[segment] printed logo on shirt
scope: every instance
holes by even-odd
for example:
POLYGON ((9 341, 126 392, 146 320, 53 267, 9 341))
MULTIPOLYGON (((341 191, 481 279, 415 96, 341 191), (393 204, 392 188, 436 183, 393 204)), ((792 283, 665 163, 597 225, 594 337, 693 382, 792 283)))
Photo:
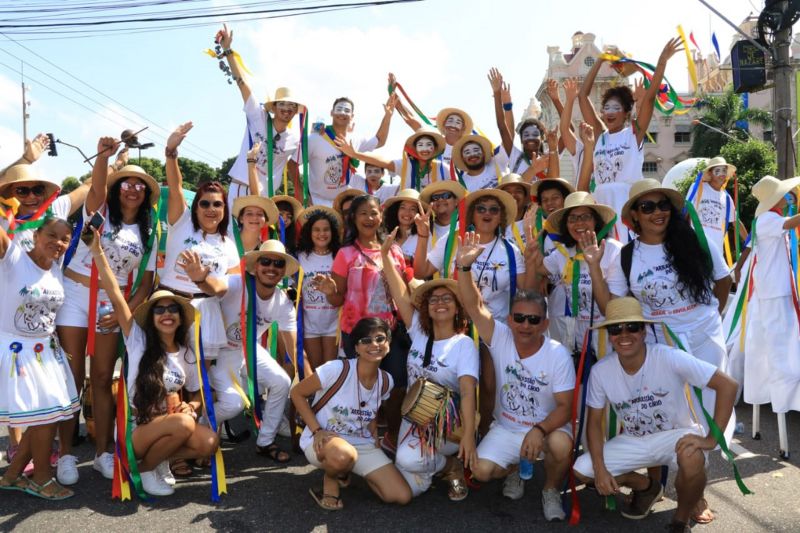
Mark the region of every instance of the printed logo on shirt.
POLYGON ((702 225, 718 229, 722 227, 724 215, 724 208, 722 204, 719 200, 711 198, 703 198, 700 202, 698 213, 702 225))
POLYGON ((512 365, 507 365, 504 370, 505 377, 501 397, 504 410, 503 416, 516 423, 530 425, 536 416, 539 407, 539 403, 536 394, 540 392, 543 385, 537 382, 524 368, 521 363, 517 362, 512 365))
POLYGON ((660 388, 651 392, 646 386, 641 390, 637 389, 633 398, 619 402, 614 402, 613 407, 622 420, 626 433, 635 436, 642 436, 675 428, 663 407, 664 398, 670 393, 660 388))
POLYGON ((326 157, 325 162, 326 168, 323 180, 328 189, 336 189, 341 181, 342 171, 342 165, 341 154, 339 154, 326 157))
POLYGON ((34 286, 25 286, 18 293, 23 297, 23 303, 17 307, 14 319, 14 325, 19 330, 34 333, 51 332, 55 324, 56 311, 63 304, 64 298, 63 291, 59 290, 42 289, 34 286))
POLYGON ((595 168, 594 175, 596 183, 601 184, 611 183, 617 181, 617 177, 622 178, 620 175, 623 169, 625 154, 632 149, 629 143, 622 144, 608 147, 598 146, 594 154, 596 163, 595 168))

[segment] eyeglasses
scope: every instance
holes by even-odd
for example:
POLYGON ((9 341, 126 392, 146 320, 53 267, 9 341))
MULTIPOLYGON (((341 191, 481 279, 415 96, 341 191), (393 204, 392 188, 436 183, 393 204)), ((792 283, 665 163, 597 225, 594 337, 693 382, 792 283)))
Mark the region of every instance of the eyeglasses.
POLYGON ((45 185, 36 185, 31 187, 23 186, 17 186, 14 190, 15 195, 21 197, 26 197, 32 193, 35 196, 43 196, 45 192, 45 185))
POLYGON ((639 322, 632 322, 630 323, 614 324, 607 326, 607 330, 609 335, 614 336, 620 335, 624 330, 630 333, 638 333, 644 329, 644 324, 639 322))
POLYGON ((636 209, 640 212, 644 214, 650 214, 654 212, 656 208, 663 212, 667 212, 671 210, 672 204, 668 199, 664 199, 657 202, 649 200, 642 201, 638 203, 636 209))
POLYGON ((447 200, 455 198, 454 194, 448 191, 444 191, 446 192, 436 193, 432 194, 430 198, 431 202, 433 202, 441 200, 447 200))
POLYGON ((578 215, 570 215, 566 218, 568 223, 589 222, 593 220, 594 216, 590 213, 586 213, 578 215))
POLYGON ((448 294, 442 295, 435 295, 428 297, 428 305, 445 304, 449 304, 454 303, 455 299, 452 295, 448 294))
POLYGON ((168 311, 171 314, 177 314, 181 311, 181 307, 178 303, 174 303, 166 306, 153 305, 153 315, 161 315, 168 311))
POLYGON ((381 345, 387 342, 388 338, 386 335, 377 335, 373 337, 371 336, 362 337, 356 341, 358 345, 369 345, 374 343, 380 345, 381 345))
POLYGON ((212 207, 218 209, 222 208, 224 206, 224 202, 217 200, 219 201, 213 201, 213 202, 206 200, 200 200, 198 203, 199 206, 204 209, 208 209, 212 207))
POLYGON ((524 323, 527 319, 529 325, 538 325, 541 321, 543 317, 538 315, 533 315, 518 313, 513 313, 512 317, 514 322, 520 324, 524 323))
POLYGON ((497 215, 501 213, 501 209, 498 205, 493 205, 488 207, 483 205, 477 205, 474 210, 479 214, 484 214, 488 213, 492 215, 497 215))
POLYGON ((135 190, 136 192, 140 192, 144 191, 147 187, 144 183, 139 183, 121 182, 121 190, 128 191, 135 190))
POLYGON ((268 267, 273 265, 279 269, 285 267, 286 263, 286 259, 276 259, 265 257, 260 257, 258 260, 259 265, 264 267, 268 267))

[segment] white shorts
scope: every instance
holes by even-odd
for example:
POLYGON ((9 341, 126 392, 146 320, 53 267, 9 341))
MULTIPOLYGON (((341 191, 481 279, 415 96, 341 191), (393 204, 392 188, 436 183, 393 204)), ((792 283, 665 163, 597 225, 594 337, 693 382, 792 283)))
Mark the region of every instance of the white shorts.
MULTIPOLYGON (((352 470, 354 474, 365 477, 374 471, 387 465, 391 465, 392 461, 388 458, 382 450, 371 445, 354 445, 358 455, 357 460, 352 470)), ((313 443, 304 449, 305 455, 310 464, 320 469, 323 467, 317 458, 313 443)))
POLYGON ((403 438, 397 448, 396 465, 401 474, 405 478, 415 497, 425 492, 431 486, 434 475, 442 470, 445 466, 447 456, 458 454, 459 444, 448 440, 432 455, 423 452, 420 448, 420 439, 416 432, 410 431, 412 427, 411 423, 404 419, 401 424, 399 435, 403 438))
MULTIPOLYGON (((640 469, 656 466, 668 466, 674 469, 678 468, 675 446, 678 440, 685 435, 690 434, 704 435, 703 429, 699 426, 688 428, 673 429, 639 437, 623 434, 614 437, 604 444, 603 453, 606 468, 612 476, 617 476, 640 469)), ((573 467, 575 471, 587 478, 594 478, 594 471, 591 456, 588 452, 578 458, 573 467)))
MULTIPOLYGON (((64 277, 63 281, 64 291, 64 303, 59 309, 56 316, 56 325, 72 327, 87 328, 88 322, 88 312, 90 289, 81 284, 76 282, 70 278, 64 277)), ((107 294, 103 289, 99 289, 96 306, 99 309, 101 302, 109 300, 107 294)), ((100 318, 96 310, 95 317, 100 318)), ((115 331, 120 331, 117 327, 115 331)), ((96 323, 94 328, 97 330, 96 323)))
POLYGON ((337 335, 339 322, 338 309, 307 309, 303 308, 303 333, 306 338, 326 337, 334 337, 337 335))
MULTIPOLYGON (((513 431, 508 429, 495 422, 493 422, 487 435, 482 439, 477 448, 477 452, 479 459, 489 460, 504 469, 519 463, 522 444, 526 435, 529 430, 513 431)), ((555 431, 562 431, 568 434, 571 439, 571 434, 563 428, 560 428, 555 431)), ((544 452, 541 453, 539 459, 544 459, 544 452)))

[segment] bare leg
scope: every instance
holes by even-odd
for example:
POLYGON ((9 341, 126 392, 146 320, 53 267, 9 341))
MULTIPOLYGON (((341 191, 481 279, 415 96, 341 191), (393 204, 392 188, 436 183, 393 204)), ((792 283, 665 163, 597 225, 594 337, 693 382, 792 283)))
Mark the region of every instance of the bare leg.
POLYGON ((9 443, 12 446, 17 446, 21 440, 23 432, 22 428, 16 427, 8 427, 8 431, 9 443))
POLYGON ((96 338, 96 350, 91 362, 90 371, 90 379, 92 387, 92 409, 95 425, 95 433, 96 455, 100 455, 105 452, 112 451, 109 443, 113 441, 112 436, 114 413, 114 399, 111 391, 114 367, 116 360, 119 333, 112 334, 98 334, 96 338))
MULTIPOLYGON (((135 456, 142 459, 141 470, 146 471, 152 470, 161 462, 176 455, 178 451, 183 449, 197 429, 197 425, 191 416, 180 413, 158 416, 149 422, 138 426, 133 430, 132 438, 135 456)), ((208 431, 216 436, 216 432, 208 431)))
POLYGON ((481 435, 486 435, 493 419, 493 413, 495 401, 496 383, 494 365, 488 348, 481 342, 479 350, 480 358, 479 402, 478 408, 481 418, 478 429, 481 435))
POLYGON ((328 337, 322 337, 322 349, 324 363, 332 360, 336 359, 338 352, 338 345, 335 336, 330 336, 328 337))
POLYGON ((324 362, 324 356, 322 342, 322 337, 306 337, 304 340, 304 348, 309 364, 314 370, 324 362))
MULTIPOLYGON (((68 356, 70 366, 78 395, 82 392, 85 380, 85 357, 87 341, 87 328, 67 326, 58 326, 57 331, 62 348, 68 356)), ((58 426, 59 442, 59 456, 72 455, 72 440, 79 422, 80 413, 76 413, 71 420, 62 421, 58 426)))
POLYGON ((503 468, 492 461, 485 459, 479 459, 478 466, 475 470, 472 470, 472 477, 481 482, 487 482, 493 479, 500 479, 505 477, 517 467, 515 465, 508 468, 503 468))
POLYGON ((547 489, 554 488, 560 490, 561 486, 570 466, 570 461, 573 442, 569 435, 562 431, 552 431, 546 438, 545 443, 545 454, 544 465, 546 477, 543 489, 547 489))
POLYGON ((323 445, 321 453, 317 454, 317 458, 324 472, 323 485, 323 493, 322 498, 326 501, 328 505, 340 506, 340 487, 337 479, 347 476, 352 470, 358 458, 358 452, 353 446, 343 439, 339 437, 333 437, 326 441, 323 445))
POLYGON ((396 503, 402 505, 408 504, 411 500, 412 496, 411 490, 403 477, 393 464, 388 464, 370 473, 366 476, 366 480, 372 490, 386 503, 396 503))
POLYGON ((688 523, 692 512, 703 494, 706 483, 705 456, 701 451, 697 450, 690 454, 682 453, 678 455, 678 469, 675 484, 678 500, 678 505, 673 520, 688 523))

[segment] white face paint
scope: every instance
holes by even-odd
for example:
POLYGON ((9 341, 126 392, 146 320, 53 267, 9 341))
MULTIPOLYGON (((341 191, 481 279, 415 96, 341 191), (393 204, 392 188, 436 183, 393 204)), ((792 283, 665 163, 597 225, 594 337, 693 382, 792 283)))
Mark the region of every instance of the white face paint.
POLYGON ((414 146, 417 153, 433 153, 435 150, 435 145, 434 141, 428 138, 423 137, 417 140, 414 146))
POLYGON ((534 125, 531 125, 524 128, 521 133, 521 138, 522 142, 531 141, 537 140, 537 141, 541 139, 541 133, 538 127, 534 125))
POLYGON ((466 162, 473 158, 483 159, 483 151, 480 145, 476 143, 470 143, 466 144, 462 149, 462 157, 466 162))
POLYGON ((727 173, 727 167, 723 166, 716 166, 711 169, 711 175, 714 177, 726 177, 727 173))
POLYGON ((333 115, 340 115, 351 116, 353 113, 353 109, 352 105, 348 102, 344 101, 340 101, 334 106, 333 111, 333 115))
POLYGON ((280 111, 284 111, 297 112, 298 108, 298 104, 293 102, 277 101, 275 104, 275 108, 280 111))
POLYGON ((621 103, 614 99, 608 101, 604 104, 602 109, 604 113, 608 114, 623 113, 624 109, 621 103))
POLYGON ((459 115, 455 114, 450 114, 446 119, 444 125, 445 128, 452 128, 458 130, 462 130, 464 127, 464 122, 463 118, 459 115))
POLYGON ((368 179, 380 179, 383 174, 383 169, 379 167, 369 165, 365 167, 365 177, 368 179))

